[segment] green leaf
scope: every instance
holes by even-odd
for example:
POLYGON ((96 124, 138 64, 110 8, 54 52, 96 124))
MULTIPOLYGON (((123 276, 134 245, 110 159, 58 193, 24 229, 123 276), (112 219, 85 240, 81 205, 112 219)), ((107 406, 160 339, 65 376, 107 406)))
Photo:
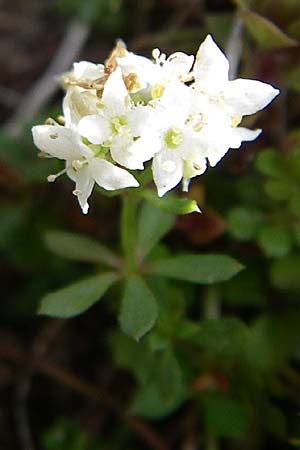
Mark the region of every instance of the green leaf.
POLYGON ((292 194, 289 200, 288 205, 289 210, 291 214, 298 218, 299 218, 300 214, 300 193, 298 190, 292 194))
POLYGON ((232 355, 242 353, 245 344, 249 336, 249 331, 245 324, 241 321, 235 318, 219 318, 217 319, 208 319, 201 322, 197 333, 191 336, 191 342, 200 346, 210 352, 220 355, 232 355))
POLYGON ((147 202, 144 202, 141 209, 138 222, 138 228, 137 245, 144 258, 155 246, 168 232, 172 227, 174 223, 175 219, 173 215, 166 213, 147 202))
POLYGON ((164 400, 161 395, 160 388, 156 383, 152 381, 148 384, 139 388, 134 396, 130 410, 132 414, 144 417, 150 419, 160 418, 168 415, 177 408, 179 407, 183 400, 183 396, 180 395, 171 403, 164 400))
POLYGON ((166 212, 173 214, 187 214, 195 212, 200 212, 199 208, 196 201, 188 198, 183 198, 177 197, 170 193, 166 195, 162 198, 159 198, 155 192, 151 190, 145 190, 140 193, 141 196, 156 207, 161 209, 166 212))
POLYGON ((86 450, 91 448, 91 444, 85 431, 81 428, 79 423, 74 422, 68 419, 63 418, 58 421, 48 430, 42 434, 43 449, 48 450, 86 450))
POLYGON ((113 267, 120 267, 120 260, 116 255, 107 248, 98 242, 86 236, 78 234, 56 230, 51 230, 45 233, 45 242, 48 249, 54 253, 71 260, 96 263, 104 263, 113 267))
POLYGON ((286 256, 290 251, 292 247, 292 236, 289 229, 281 225, 274 224, 270 224, 262 227, 258 234, 257 240, 259 245, 266 255, 272 257, 279 257, 286 256))
POLYGON ((247 362, 256 372, 261 371, 265 372, 267 371, 274 372, 289 356, 293 350, 294 345, 299 345, 298 340, 298 322, 299 318, 296 314, 295 321, 292 316, 281 314, 280 316, 270 315, 262 315, 250 326, 250 337, 247 341, 244 350, 244 357, 247 362), (295 329, 297 330, 295 334, 295 329))
POLYGON ((267 148, 269 149, 265 149, 259 153, 256 159, 256 166, 259 171, 263 174, 268 176, 281 177, 283 172, 282 160, 278 151, 272 148, 267 148))
POLYGON ((158 312, 155 298, 145 282, 139 275, 131 275, 126 282, 124 296, 122 300, 119 319, 122 330, 127 334, 138 340, 152 328, 156 321, 158 312))
POLYGON ((283 177, 279 179, 271 179, 266 181, 264 185, 264 188, 268 196, 272 199, 280 201, 287 200, 288 200, 293 192, 294 188, 294 180, 286 177, 283 177))
POLYGON ((263 215, 258 209, 242 207, 238 207, 233 209, 229 212, 228 219, 228 231, 237 239, 242 241, 249 240, 255 237, 260 226, 263 220, 263 215))
POLYGON ((270 269, 270 277, 272 285, 280 289, 296 291, 300 290, 300 276, 299 278, 300 270, 300 254, 293 254, 280 259, 274 261, 270 269))
POLYGON ((38 313, 61 318, 69 318, 80 314, 89 308, 101 298, 109 288, 117 279, 117 275, 113 273, 107 273, 103 274, 97 275, 76 282, 54 292, 50 293, 43 297, 38 313))
POLYGON ((245 434, 249 425, 250 417, 248 409, 242 402, 231 397, 219 394, 209 394, 205 400, 205 419, 208 429, 220 436, 229 437, 238 437, 245 434))
POLYGON ((263 48, 290 47, 297 46, 298 42, 294 39, 290 37, 285 33, 276 25, 272 22, 264 17, 254 12, 247 10, 241 10, 240 13, 241 17, 242 17, 246 27, 249 32, 259 45, 263 48))
POLYGON ((173 351, 169 348, 166 348, 160 355, 158 371, 158 383, 162 397, 167 404, 171 404, 175 401, 179 394, 182 390, 182 380, 180 367, 177 360, 174 355, 173 351))
POLYGON ((149 268, 150 273, 164 277, 187 281, 200 284, 210 284, 228 280, 242 270, 243 266, 237 261, 230 256, 222 255, 201 255, 190 254, 186 255, 182 255, 155 261, 149 268))

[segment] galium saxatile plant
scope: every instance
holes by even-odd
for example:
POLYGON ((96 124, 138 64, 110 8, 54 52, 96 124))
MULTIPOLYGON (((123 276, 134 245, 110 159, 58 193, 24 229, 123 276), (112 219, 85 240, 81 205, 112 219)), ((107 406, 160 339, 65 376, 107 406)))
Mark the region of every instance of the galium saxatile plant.
POLYGON ((268 105, 280 92, 272 86, 260 81, 244 79, 228 80, 229 61, 209 34, 195 56, 177 52, 167 57, 157 49, 153 50, 151 60, 128 51, 120 40, 104 65, 83 61, 74 64, 72 70, 61 77, 66 93, 63 103, 63 124, 52 120, 46 124, 33 127, 32 132, 35 145, 44 155, 65 161, 65 167, 60 173, 49 175, 48 181, 52 182, 64 172, 75 184, 73 194, 77 197, 83 213, 87 214, 89 207, 88 200, 95 184, 109 191, 130 188, 140 189, 136 174, 151 165, 153 178, 159 198, 182 182, 183 190, 187 191, 191 179, 204 173, 209 165, 213 168, 231 148, 238 149, 244 141, 253 141, 262 133, 260 129, 252 130, 239 126, 243 116, 253 114, 268 105))
MULTIPOLYGON (((65 165, 59 173, 47 176, 50 183, 65 172, 75 185, 73 191, 85 215, 89 210, 88 200, 96 183, 103 191, 115 191, 122 196, 122 210, 120 216, 120 255, 88 237, 62 231, 50 231, 45 238, 50 251, 74 260, 100 264, 109 269, 48 294, 42 299, 40 313, 56 317, 69 318, 84 312, 100 299, 113 284, 120 282, 125 285, 120 305, 119 322, 124 333, 138 340, 150 331, 159 333, 154 326, 157 322, 165 293, 158 295, 153 281, 162 278, 205 285, 228 280, 242 270, 242 265, 230 256, 222 255, 183 254, 171 255, 155 251, 161 240, 172 228, 176 215, 200 211, 196 201, 168 193, 181 183, 184 191, 188 190, 191 179, 204 173, 209 166, 214 167, 231 148, 239 149, 243 141, 251 141, 257 138, 262 130, 252 130, 239 126, 242 118, 265 107, 280 92, 269 84, 253 80, 228 80, 229 62, 209 34, 195 56, 177 52, 168 57, 157 49, 153 50, 151 60, 128 51, 119 41, 104 65, 84 61, 73 64, 73 70, 62 75, 62 84, 66 91, 63 103, 63 119, 48 119, 46 124, 32 127, 34 142, 43 156, 62 159, 65 165)), ((172 297, 172 283, 166 285, 172 297)))

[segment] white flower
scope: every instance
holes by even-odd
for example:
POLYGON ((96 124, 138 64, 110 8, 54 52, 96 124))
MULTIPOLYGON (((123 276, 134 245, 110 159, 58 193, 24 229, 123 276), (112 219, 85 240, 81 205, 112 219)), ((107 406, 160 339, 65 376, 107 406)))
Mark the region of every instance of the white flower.
POLYGON ((88 212, 89 205, 87 201, 93 189, 95 183, 107 190, 112 190, 130 187, 135 187, 139 185, 134 177, 125 170, 118 167, 105 159, 109 153, 109 149, 101 146, 86 145, 73 125, 68 128, 55 124, 53 125, 42 125, 33 127, 32 132, 35 145, 43 152, 49 155, 66 161, 66 169, 57 174, 48 176, 48 181, 53 181, 60 175, 66 172, 69 177, 76 183, 76 187, 73 192, 77 197, 84 214, 88 212))
POLYGON ((85 80, 94 81, 102 77, 103 77, 105 68, 103 64, 94 64, 90 62, 84 61, 79 62, 75 62, 73 65, 73 69, 67 73, 63 74, 63 79, 67 77, 76 80, 85 80))
POLYGON ((171 55, 167 59, 165 54, 161 54, 158 49, 154 49, 153 52, 154 62, 146 58, 130 52, 127 56, 117 58, 117 62, 122 71, 124 77, 134 74, 137 76, 136 88, 130 92, 134 92, 149 87, 152 98, 157 98, 161 96, 164 89, 170 81, 185 80, 190 71, 194 61, 194 55, 188 55, 182 52, 177 52, 171 55))
POLYGON ((72 125, 77 125, 82 118, 87 115, 91 114, 95 114, 97 111, 97 104, 99 103, 99 99, 96 94, 96 90, 87 90, 77 86, 70 86, 67 90, 66 94, 63 100, 63 113, 65 121, 65 126, 68 127, 72 125))
POLYGON ((82 117, 89 114, 95 114, 97 110, 97 104, 99 101, 96 90, 90 87, 98 80, 102 80, 105 75, 105 69, 103 64, 95 64, 85 61, 73 63, 73 70, 63 75, 62 79, 65 84, 66 90, 66 94, 63 101, 63 110, 65 122, 65 126, 69 126, 72 124, 77 124, 82 117))
POLYGON ((152 168, 154 181, 160 197, 173 188, 184 178, 184 188, 186 189, 190 178, 203 173, 206 169, 206 165, 205 143, 202 138, 201 134, 196 131, 188 122, 190 110, 191 96, 190 88, 179 82, 175 82, 169 84, 165 89, 161 98, 153 102, 157 110, 156 115, 157 120, 155 133, 157 133, 160 143, 159 151, 154 155, 152 168))
POLYGON ((152 127, 153 114, 154 112, 152 106, 134 105, 130 98, 122 77, 121 69, 117 68, 109 77, 104 87, 103 95, 101 101, 101 108, 98 109, 98 113, 93 115, 89 115, 81 119, 78 125, 79 134, 85 137, 93 144, 106 146, 110 148, 110 153, 114 161, 125 167, 132 169, 144 169, 143 163, 152 158, 158 146, 158 142, 152 127))
POLYGON ((207 140, 210 144, 208 150, 208 158, 212 167, 218 162, 230 148, 239 148, 242 142, 256 139, 262 130, 251 131, 245 128, 237 127, 244 115, 252 114, 264 108, 279 94, 279 90, 268 84, 256 80, 240 79, 230 81, 228 77, 229 69, 229 62, 209 34, 199 48, 193 70, 195 82, 192 86, 195 97, 193 102, 194 108, 194 114, 202 117, 202 125, 207 128, 202 133, 207 135, 207 140))

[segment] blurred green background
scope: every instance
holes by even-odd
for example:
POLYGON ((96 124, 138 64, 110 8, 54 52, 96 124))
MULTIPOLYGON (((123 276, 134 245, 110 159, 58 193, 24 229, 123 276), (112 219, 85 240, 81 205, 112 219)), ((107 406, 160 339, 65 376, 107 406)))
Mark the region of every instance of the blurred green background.
POLYGON ((124 0, 3 0, 0 11, 0 115, 3 125, 0 132, 0 287, 0 450, 135 450, 148 449, 216 450, 291 449, 300 447, 300 50, 300 0, 146 0, 142 1, 124 0), (164 301, 158 330, 138 344, 119 332, 116 316, 117 287, 104 300, 80 317, 65 321, 36 316, 37 305, 44 294, 89 273, 91 265, 66 259, 54 253, 45 236, 53 229, 85 234, 118 250, 119 199, 93 193, 89 215, 82 216, 68 178, 47 185, 46 176, 60 169, 60 162, 38 158, 32 142, 30 126, 61 114, 62 91, 53 88, 54 72, 41 83, 64 44, 63 63, 69 66, 73 59, 103 62, 119 36, 124 39, 130 50, 148 56, 156 46, 168 54, 177 51, 195 53, 208 32, 212 34, 222 49, 233 49, 239 57, 238 43, 242 46, 237 75, 273 83, 282 93, 269 108, 243 122, 246 126, 263 128, 263 133, 257 141, 230 152, 218 166, 192 182, 189 195, 200 203, 203 213, 179 217, 159 250, 192 251, 231 254, 245 265, 245 270, 228 282, 208 288, 173 283, 171 292, 162 284, 153 282, 153 288, 164 301), (164 339, 172 341, 174 353, 164 351, 164 339))

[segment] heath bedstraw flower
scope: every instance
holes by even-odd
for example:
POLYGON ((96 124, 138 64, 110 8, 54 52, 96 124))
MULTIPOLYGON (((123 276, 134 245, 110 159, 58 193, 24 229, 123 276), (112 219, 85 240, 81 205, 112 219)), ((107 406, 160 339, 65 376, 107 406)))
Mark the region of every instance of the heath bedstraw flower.
POLYGON ((72 124, 78 124, 81 118, 89 114, 95 114, 97 110, 97 105, 99 101, 95 87, 101 87, 105 76, 105 67, 101 64, 94 64, 84 61, 73 64, 73 70, 67 73, 62 76, 62 82, 66 89, 66 94, 63 101, 63 110, 65 122, 65 126, 69 126, 72 124))
POLYGON ((153 163, 152 167, 154 180, 160 197, 173 188, 184 178, 184 188, 187 188, 189 179, 197 175, 204 173, 206 166, 205 144, 200 133, 193 128, 188 121, 191 105, 191 93, 190 88, 178 81, 169 84, 160 98, 152 102, 156 109, 156 120, 155 132, 159 139, 159 149, 153 159, 153 163))
POLYGON ((43 152, 49 155, 66 161, 66 168, 55 175, 49 175, 48 181, 53 182, 61 174, 66 173, 76 183, 76 187, 73 192, 77 197, 80 205, 84 214, 88 212, 89 205, 87 201, 92 192, 95 183, 107 190, 112 190, 130 187, 135 187, 139 185, 134 177, 125 170, 116 166, 106 159, 109 155, 109 149, 102 146, 97 146, 84 142, 74 126, 67 128, 54 123, 53 125, 42 125, 33 127, 32 132, 35 145, 43 152))
POLYGON ((207 156, 212 166, 216 165, 218 161, 222 158, 229 148, 239 148, 243 141, 251 141, 257 138, 262 130, 251 130, 237 126, 241 121, 243 116, 252 114, 264 108, 279 94, 279 90, 268 84, 259 81, 247 79, 238 79, 230 81, 228 77, 229 69, 229 62, 226 57, 209 34, 199 48, 193 70, 195 82, 192 87, 196 99, 193 103, 198 105, 194 112, 202 116, 203 124, 208 126, 205 132, 211 136, 210 145, 207 156))
POLYGON ((125 81, 134 75, 136 81, 132 89, 128 89, 133 93, 149 87, 151 98, 157 98, 161 96, 165 87, 172 81, 180 80, 184 81, 186 80, 194 62, 194 55, 188 55, 182 52, 177 52, 171 55, 167 59, 165 54, 161 53, 159 49, 154 49, 152 53, 154 61, 149 60, 149 59, 130 52, 126 56, 117 58, 118 65, 121 67, 125 81))
POLYGON ((122 77, 121 69, 117 68, 109 77, 105 85, 100 106, 97 114, 87 116, 81 119, 78 125, 79 134, 85 137, 93 144, 109 147, 111 156, 114 161, 123 166, 130 169, 144 169, 143 163, 151 159, 158 148, 158 140, 152 125, 154 111, 152 106, 134 105, 130 98, 122 77))

